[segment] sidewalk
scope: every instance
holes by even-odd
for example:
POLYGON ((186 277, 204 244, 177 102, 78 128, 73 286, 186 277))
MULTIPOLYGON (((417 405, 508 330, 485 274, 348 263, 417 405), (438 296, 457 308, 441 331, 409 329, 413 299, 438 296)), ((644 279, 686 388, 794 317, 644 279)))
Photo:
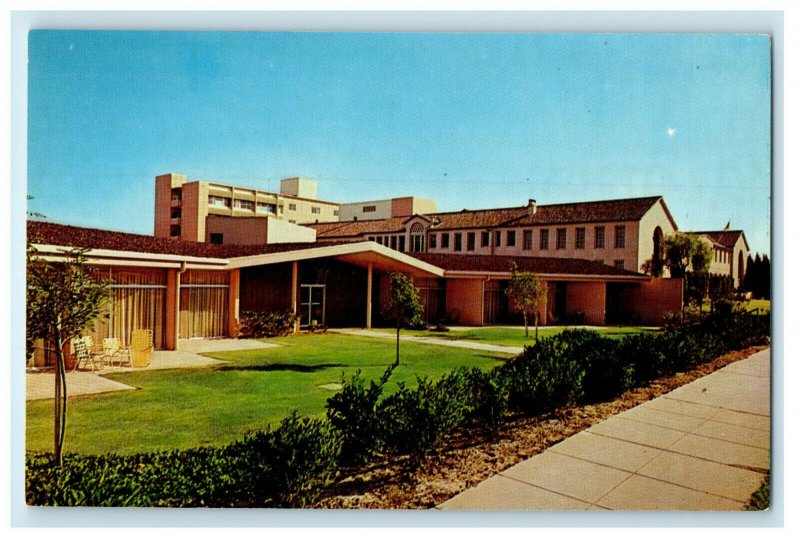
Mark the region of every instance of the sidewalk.
MULTIPOLYGON (((494 352, 516 355, 524 351, 523 347, 488 344, 463 340, 451 340, 433 337, 424 337, 405 335, 401 334, 400 339, 404 341, 410 341, 426 344, 494 352)), ((328 332, 360 336, 389 339, 395 340, 396 335, 388 332, 382 332, 365 329, 328 329, 328 332)))
POLYGON ((600 423, 553 446, 544 452, 510 468, 441 504, 440 509, 479 510, 742 510, 769 470, 770 444, 770 353, 767 349, 600 423))

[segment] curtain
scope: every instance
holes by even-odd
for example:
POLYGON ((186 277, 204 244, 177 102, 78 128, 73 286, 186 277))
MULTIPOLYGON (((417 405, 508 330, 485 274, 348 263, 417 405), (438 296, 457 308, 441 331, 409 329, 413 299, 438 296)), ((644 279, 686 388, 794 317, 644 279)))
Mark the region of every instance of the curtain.
POLYGON ((208 271, 190 270, 182 275, 180 295, 180 317, 179 338, 214 337, 226 336, 227 332, 228 312, 228 281, 229 275, 227 271, 208 271))

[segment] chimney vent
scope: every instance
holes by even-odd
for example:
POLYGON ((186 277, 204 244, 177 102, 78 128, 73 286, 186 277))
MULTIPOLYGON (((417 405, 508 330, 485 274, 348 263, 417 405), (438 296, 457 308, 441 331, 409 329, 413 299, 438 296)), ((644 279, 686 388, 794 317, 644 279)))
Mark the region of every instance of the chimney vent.
POLYGON ((530 216, 532 216, 536 214, 537 209, 536 200, 534 199, 529 199, 528 202, 528 212, 530 216))

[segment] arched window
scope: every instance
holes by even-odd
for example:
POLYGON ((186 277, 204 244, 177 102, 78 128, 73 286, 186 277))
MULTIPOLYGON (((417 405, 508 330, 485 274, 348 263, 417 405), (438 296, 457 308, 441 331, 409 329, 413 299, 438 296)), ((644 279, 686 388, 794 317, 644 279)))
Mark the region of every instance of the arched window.
POLYGON ((658 277, 662 276, 664 265, 664 241, 663 232, 660 226, 657 226, 654 231, 653 236, 652 276, 658 277))
POLYGON ((411 239, 410 243, 411 247, 411 252, 423 252, 425 244, 424 235, 425 229, 422 223, 416 221, 410 228, 411 239))
POLYGON ((737 274, 738 280, 736 283, 736 287, 742 287, 744 279, 745 263, 742 250, 741 252, 740 250, 738 258, 738 263, 737 274))

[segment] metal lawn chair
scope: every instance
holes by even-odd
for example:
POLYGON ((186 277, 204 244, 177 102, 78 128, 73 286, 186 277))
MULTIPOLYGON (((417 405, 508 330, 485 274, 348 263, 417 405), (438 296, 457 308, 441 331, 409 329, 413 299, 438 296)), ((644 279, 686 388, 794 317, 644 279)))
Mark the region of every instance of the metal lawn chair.
POLYGON ((103 360, 113 367, 115 363, 118 365, 122 365, 130 362, 130 350, 122 346, 120 340, 117 338, 105 338, 103 341, 103 360))
POLYGON ((154 352, 153 337, 153 331, 146 329, 137 329, 132 332, 130 347, 130 363, 133 368, 143 368, 149 366, 152 360, 154 352))
POLYGON ((98 355, 93 353, 93 340, 91 336, 84 337, 80 337, 73 340, 73 345, 76 358, 75 366, 73 370, 78 370, 82 363, 85 368, 87 363, 90 365, 92 370, 95 371, 102 369, 103 365, 102 360, 98 360, 98 355))

